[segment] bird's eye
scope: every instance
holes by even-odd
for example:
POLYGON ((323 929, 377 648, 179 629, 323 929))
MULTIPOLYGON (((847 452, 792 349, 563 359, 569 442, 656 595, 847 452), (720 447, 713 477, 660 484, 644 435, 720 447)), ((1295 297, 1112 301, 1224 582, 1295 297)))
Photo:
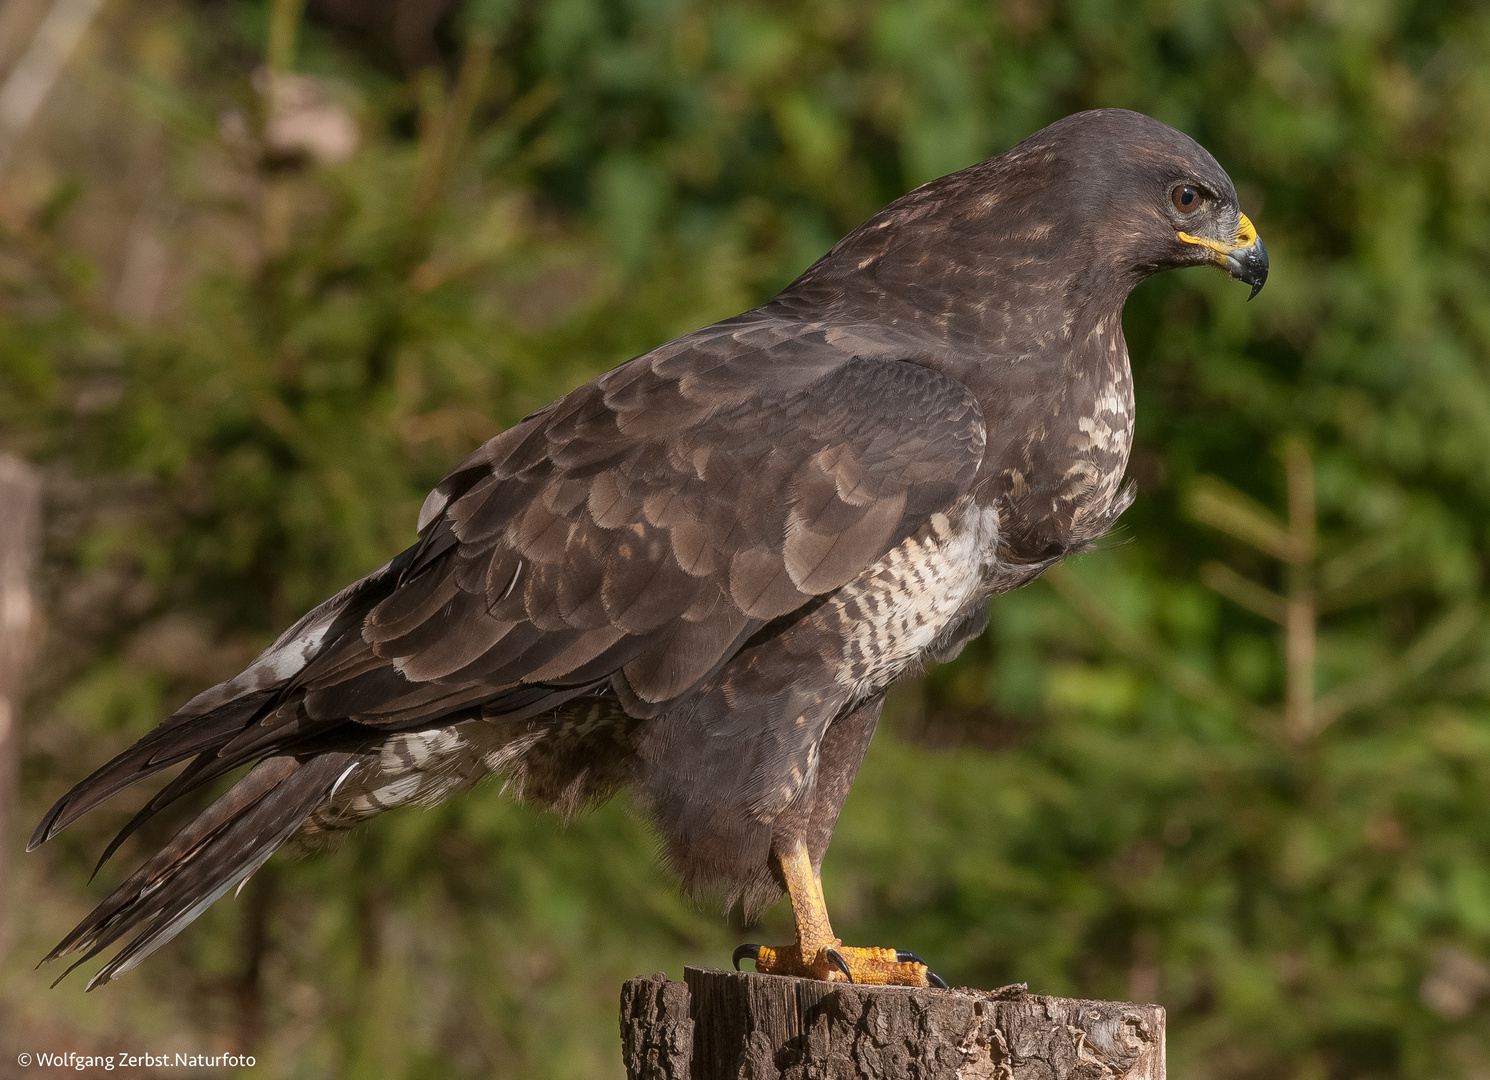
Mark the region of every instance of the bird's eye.
POLYGON ((1204 204, 1204 199, 1196 187, 1189 185, 1178 185, 1172 191, 1172 202, 1178 212, 1184 215, 1188 215, 1199 209, 1204 204))

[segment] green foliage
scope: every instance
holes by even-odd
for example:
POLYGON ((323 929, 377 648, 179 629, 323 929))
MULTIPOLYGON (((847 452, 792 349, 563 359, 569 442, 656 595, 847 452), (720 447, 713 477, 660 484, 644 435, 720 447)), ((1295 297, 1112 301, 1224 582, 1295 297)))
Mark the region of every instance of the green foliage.
MULTIPOLYGON (((1221 275, 1171 274, 1137 290, 1125 318, 1138 386, 1137 502, 1106 549, 995 605, 990 635, 897 696, 846 808, 823 874, 845 940, 916 948, 952 981, 1164 1002, 1176 1075, 1317 1078, 1483 1076, 1490 1067, 1490 709, 1490 627, 1482 616, 1490 487, 1490 15, 1470 3, 1050 2, 690 3, 679 0, 519 0, 466 6, 430 42, 437 69, 400 70, 391 47, 313 14, 276 57, 314 78, 320 107, 356 120, 361 145, 335 162, 266 145, 274 110, 252 81, 273 20, 262 4, 111 5, 0 184, 0 440, 49 469, 48 637, 26 724, 21 822, 199 688, 232 673, 293 617, 407 544, 422 494, 478 442, 610 364, 765 299, 875 208, 918 183, 1001 150, 1059 115, 1100 104, 1138 108, 1191 132, 1227 167, 1273 256, 1273 279, 1254 304, 1221 275), (1309 617, 1286 636, 1271 618, 1291 602, 1309 617), (1313 483, 1307 507, 1297 497, 1300 459, 1313 483)), ((745 930, 685 905, 623 800, 560 827, 486 787, 437 811, 388 815, 324 856, 276 863, 127 980, 83 999, 74 984, 45 995, 29 964, 86 909, 86 871, 125 811, 110 809, 24 862, 10 899, 14 934, 0 991, 6 1045, 252 1047, 272 1076, 616 1076, 615 993, 628 975, 722 961, 745 930)), ((752 940, 787 933, 779 908, 752 940)))

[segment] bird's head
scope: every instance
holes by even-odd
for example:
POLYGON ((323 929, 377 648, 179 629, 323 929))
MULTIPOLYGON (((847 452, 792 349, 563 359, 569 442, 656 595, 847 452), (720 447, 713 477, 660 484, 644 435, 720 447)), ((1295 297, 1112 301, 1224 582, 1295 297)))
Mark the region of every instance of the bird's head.
POLYGON ((1104 109, 1072 115, 1042 130, 1007 155, 1017 167, 1023 161, 1032 172, 1060 175, 1062 194, 1092 209, 1082 231, 1092 258, 1110 267, 1114 261, 1139 276, 1184 266, 1215 265, 1252 287, 1251 297, 1261 290, 1268 274, 1268 254, 1253 225, 1241 209, 1233 183, 1214 157, 1189 136, 1143 114, 1119 109, 1104 109))
POLYGON ((1268 275, 1268 256, 1253 226, 1241 211, 1233 183, 1215 159, 1191 137, 1142 114, 1119 108, 1076 113, 1048 126, 1001 155, 926 184, 890 204, 836 246, 781 294, 776 303, 800 306, 818 316, 830 310, 855 319, 893 317, 906 322, 931 321, 944 333, 955 324, 999 349, 1018 350, 1053 327, 1066 334, 1084 317, 1108 318, 1123 305, 1131 288, 1154 272, 1190 266, 1215 264, 1259 292, 1268 275))

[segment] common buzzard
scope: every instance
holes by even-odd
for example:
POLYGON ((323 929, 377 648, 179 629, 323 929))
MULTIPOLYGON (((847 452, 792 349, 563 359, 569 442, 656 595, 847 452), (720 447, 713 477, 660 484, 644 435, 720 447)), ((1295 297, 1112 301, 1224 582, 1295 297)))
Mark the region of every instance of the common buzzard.
POLYGON ((517 796, 567 812, 628 787, 657 826, 687 891, 715 890, 753 910, 789 892, 798 929, 795 945, 741 948, 765 972, 922 985, 934 978, 912 953, 843 947, 831 929, 817 873, 891 683, 929 661, 949 659, 985 627, 987 602, 1099 538, 1133 498, 1122 482, 1133 434, 1133 390, 1120 316, 1130 289, 1156 271, 1212 263, 1259 290, 1268 258, 1222 167, 1190 137, 1140 114, 1112 108, 1066 117, 999 156, 912 190, 855 230, 768 304, 664 344, 600 376, 482 445, 426 499, 415 545, 306 615, 238 676, 204 692, 64 796, 37 827, 33 848, 129 784, 184 763, 104 854, 164 805, 243 766, 252 767, 102 902, 47 958, 83 949, 85 960, 138 930, 91 980, 90 988, 134 967, 293 837, 345 830, 392 807, 432 804, 497 773, 517 796))

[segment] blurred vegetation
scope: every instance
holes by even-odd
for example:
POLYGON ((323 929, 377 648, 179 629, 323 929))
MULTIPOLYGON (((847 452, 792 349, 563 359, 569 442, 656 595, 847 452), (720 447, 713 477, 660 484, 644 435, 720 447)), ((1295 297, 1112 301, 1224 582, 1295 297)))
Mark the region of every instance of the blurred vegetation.
MULTIPOLYGON (((43 465, 48 480, 47 637, 24 726, 20 824, 198 689, 232 673, 292 618, 409 542, 422 494, 476 443, 609 365, 764 300, 870 212, 914 185, 997 152, 1071 110, 1121 104, 1191 132, 1227 167, 1273 255, 1273 279, 1254 304, 1221 274, 1169 274, 1135 292, 1125 318, 1138 386, 1137 501, 1106 548, 995 604, 988 637, 897 695, 845 811, 823 877, 845 940, 917 948, 952 982, 1164 1003, 1173 1074, 1201 1078, 1490 1078, 1490 626, 1483 611, 1490 511, 1490 15, 1480 4, 1394 0, 873 0, 720 0, 318 0, 105 3, 0 179, 0 445, 43 465)), ((265 1077, 619 1076, 615 1018, 619 982, 633 974, 724 962, 744 928, 685 905, 622 799, 568 826, 509 803, 492 784, 433 812, 388 814, 325 857, 277 861, 127 979, 89 996, 30 967, 121 871, 83 884, 128 798, 31 856, 16 855, 0 1010, 6 1055, 21 1049, 250 1050, 265 1077)), ((50 0, 11 0, 0 17, 0 62, 14 70, 50 0)), ((120 868, 166 832, 164 822, 126 849, 120 868)), ((751 939, 789 933, 780 907, 751 939)))

